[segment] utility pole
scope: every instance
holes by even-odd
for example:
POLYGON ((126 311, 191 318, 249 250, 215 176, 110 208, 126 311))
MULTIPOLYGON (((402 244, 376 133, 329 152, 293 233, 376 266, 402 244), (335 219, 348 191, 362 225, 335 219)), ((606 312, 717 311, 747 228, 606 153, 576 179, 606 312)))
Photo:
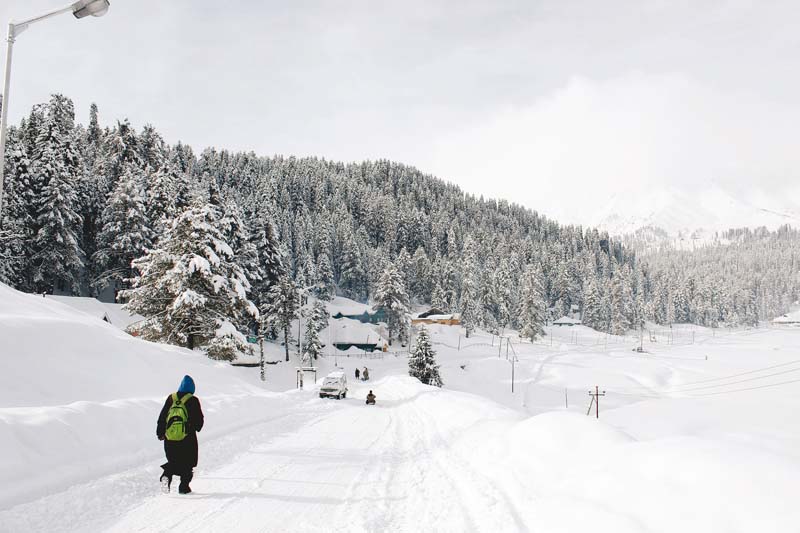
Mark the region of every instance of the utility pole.
POLYGON ((513 356, 511 359, 511 366, 512 370, 511 377, 511 390, 512 394, 514 393, 515 377, 515 362, 517 361, 517 357, 513 356))
POLYGON ((566 388, 564 389, 565 395, 565 408, 568 409, 568 389, 566 388))
POLYGON ((607 391, 599 392, 599 388, 597 385, 594 392, 590 391, 589 390, 589 394, 592 398, 592 402, 591 400, 589 408, 587 411, 587 417, 591 411, 592 404, 595 406, 596 416, 599 420, 599 396, 605 396, 606 392, 607 391))
POLYGON ((640 353, 643 352, 643 334, 644 322, 643 320, 640 324, 640 345, 639 349, 640 353))

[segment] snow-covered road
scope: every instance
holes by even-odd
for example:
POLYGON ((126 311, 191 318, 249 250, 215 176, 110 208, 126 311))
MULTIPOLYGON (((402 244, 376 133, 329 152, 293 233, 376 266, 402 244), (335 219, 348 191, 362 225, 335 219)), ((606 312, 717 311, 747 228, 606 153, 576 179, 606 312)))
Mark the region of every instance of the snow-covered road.
POLYGON ((124 516, 110 530, 115 531, 282 531, 413 531, 421 527, 429 531, 518 531, 525 528, 510 498, 455 450, 452 443, 486 431, 479 425, 517 421, 517 415, 472 396, 423 388, 408 378, 392 377, 371 384, 379 395, 378 406, 368 407, 363 404, 366 388, 355 386, 350 398, 341 401, 309 399, 295 415, 305 421, 300 427, 277 433, 268 423, 250 449, 212 471, 201 469, 193 483, 194 495, 150 496, 124 516), (498 411, 487 417, 487 408, 498 411), (447 407, 441 404, 447 394, 447 407))

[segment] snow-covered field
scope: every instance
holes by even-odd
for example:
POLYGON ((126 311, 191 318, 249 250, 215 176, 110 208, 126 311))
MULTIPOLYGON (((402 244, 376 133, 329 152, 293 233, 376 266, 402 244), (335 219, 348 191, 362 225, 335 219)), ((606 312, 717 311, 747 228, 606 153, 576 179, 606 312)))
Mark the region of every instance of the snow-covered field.
MULTIPOLYGON (((445 386, 442 390, 421 385, 407 376, 403 353, 366 357, 356 350, 319 361, 320 377, 339 366, 351 377, 356 367, 369 366, 372 381, 351 384, 347 400, 320 400, 308 379, 305 390, 294 390, 295 361, 268 366, 268 383, 260 383, 257 368, 234 368, 181 349, 144 342, 53 300, 24 295, 0 285, 0 531, 566 531, 662 532, 796 531, 800 522, 800 509, 794 502, 800 471, 800 425, 794 423, 800 402, 800 328, 716 331, 686 326, 644 335, 645 355, 633 351, 640 338, 607 337, 584 327, 555 328, 534 345, 510 335, 511 343, 481 332, 466 340, 457 327, 431 327, 445 386), (200 440, 200 461, 191 497, 156 494, 162 451, 154 433, 158 409, 185 372, 194 376, 207 419, 200 440), (602 390, 599 420, 586 415, 593 386, 602 390), (366 407, 362 400, 370 388, 378 397, 377 407, 366 407), (510 361, 516 355, 513 394, 510 361)), ((357 331, 357 338, 381 328, 332 320, 331 337, 357 331)), ((281 360, 282 347, 271 345, 268 360, 281 360)))

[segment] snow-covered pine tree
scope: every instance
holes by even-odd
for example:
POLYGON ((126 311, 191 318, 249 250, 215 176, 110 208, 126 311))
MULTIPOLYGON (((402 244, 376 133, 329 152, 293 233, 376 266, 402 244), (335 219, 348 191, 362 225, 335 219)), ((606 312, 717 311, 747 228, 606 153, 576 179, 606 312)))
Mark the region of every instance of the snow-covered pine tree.
POLYGON ((309 320, 305 325, 305 329, 303 345, 303 352, 302 356, 304 365, 312 365, 314 360, 316 360, 322 352, 322 346, 316 325, 309 320))
POLYGON ((298 317, 299 307, 298 288, 288 274, 284 274, 277 282, 271 286, 266 296, 266 301, 262 308, 262 321, 261 328, 266 331, 273 327, 279 331, 283 338, 285 349, 285 360, 289 362, 289 346, 292 341, 291 330, 291 322, 298 317))
POLYGON ((255 217, 253 223, 254 231, 250 234, 257 254, 257 262, 261 269, 262 278, 254 284, 254 292, 259 303, 261 305, 272 287, 286 274, 280 245, 269 215, 255 217))
POLYGON ((79 200, 79 213, 83 220, 81 235, 81 246, 87 260, 87 268, 84 273, 85 284, 89 287, 91 280, 98 276, 91 259, 98 250, 98 241, 97 237, 102 225, 101 220, 103 210, 109 193, 105 171, 104 133, 99 125, 97 105, 93 103, 90 108, 90 121, 82 137, 81 152, 83 169, 79 177, 77 188, 79 200))
POLYGON ((322 251, 318 256, 316 274, 317 278, 316 291, 316 296, 323 301, 330 301, 335 292, 335 287, 333 277, 333 273, 330 259, 326 251, 322 251))
POLYGON ((329 325, 329 314, 326 303, 324 300, 317 299, 312 306, 311 315, 317 325, 319 331, 325 328, 329 325))
POLYGON ((481 314, 481 323, 485 329, 494 335, 500 334, 500 327, 499 318, 501 314, 501 309, 499 299, 496 291, 497 287, 494 281, 493 273, 495 270, 493 264, 484 275, 484 281, 481 287, 482 291, 480 299, 482 305, 481 314))
POLYGON ((35 199, 36 213, 34 224, 36 231, 33 244, 33 280, 38 292, 66 291, 75 294, 80 294, 80 275, 83 264, 79 237, 82 221, 77 211, 78 201, 76 187, 80 163, 79 155, 74 146, 74 109, 72 101, 60 95, 53 95, 47 106, 36 142, 36 159, 32 166, 32 173, 37 176, 37 181, 43 185, 40 198, 35 199))
POLYGON ((30 163, 18 129, 9 128, 5 157, 5 196, 3 212, 0 212, 0 281, 22 290, 31 290, 31 263, 29 242, 32 238, 33 222, 25 202, 24 188, 30 179, 30 163))
POLYGON ((356 300, 361 300, 365 297, 366 291, 366 275, 358 246, 352 232, 348 232, 345 236, 342 246, 342 262, 338 286, 344 296, 356 300))
POLYGON ((303 344, 303 356, 304 360, 311 362, 319 357, 322 353, 322 344, 319 337, 320 331, 326 327, 328 323, 328 313, 324 302, 320 300, 316 300, 308 313, 303 344))
POLYGON ((157 246, 133 262, 133 267, 141 274, 134 280, 133 287, 120 293, 121 298, 127 301, 125 308, 146 318, 133 327, 144 339, 185 346, 191 349, 206 346, 210 357, 232 360, 236 351, 250 351, 246 339, 240 332, 244 328, 249 317, 259 317, 255 305, 246 297, 250 284, 241 268, 235 262, 232 249, 224 240, 218 224, 216 211, 211 206, 198 204, 182 212, 173 222, 157 246))
POLYGON ((153 232, 153 239, 156 243, 178 212, 176 197, 177 193, 177 186, 175 182, 175 175, 167 161, 158 168, 151 172, 148 186, 146 207, 147 211, 147 217, 151 224, 153 232))
POLYGON ((603 307, 602 296, 599 290, 597 280, 591 277, 584 287, 582 318, 582 324, 601 331, 606 331, 607 324, 603 307))
POLYGON ((626 314, 626 310, 629 306, 625 298, 626 292, 624 276, 621 270, 617 268, 613 275, 611 282, 610 309, 610 333, 614 335, 623 335, 629 330, 631 326, 629 318, 626 314))
POLYGON ((259 286, 263 278, 263 272, 260 264, 257 250, 249 230, 243 220, 243 215, 241 209, 236 202, 230 200, 224 202, 220 222, 220 228, 224 238, 233 251, 235 261, 243 271, 253 287, 259 286))
POLYGON ((439 366, 436 362, 434 353, 428 332, 423 326, 418 333, 415 344, 411 349, 408 361, 409 371, 409 375, 418 379, 424 384, 439 387, 443 386, 439 371, 439 366))
POLYGON ((128 288, 134 275, 132 261, 143 256, 152 243, 152 233, 143 197, 141 177, 135 167, 127 165, 122 171, 114 189, 110 194, 102 216, 102 228, 98 236, 98 250, 93 259, 97 267, 98 276, 94 281, 94 285, 100 290, 109 285, 119 288, 128 288))
POLYGON ((430 262, 424 249, 420 244, 417 248, 411 261, 412 276, 411 289, 411 296, 422 302, 430 302, 432 290, 430 276, 430 262))
POLYGON ((117 122, 117 126, 112 130, 106 141, 105 165, 109 186, 113 189, 116 185, 117 180, 122 176, 128 166, 132 165, 136 168, 143 168, 137 145, 137 137, 127 118, 117 122))
POLYGON ((385 312, 390 346, 395 337, 405 339, 405 331, 408 326, 409 303, 403 279, 394 264, 389 264, 382 273, 376 288, 373 310, 385 312))
POLYGON ((543 289, 541 279, 541 272, 540 268, 532 264, 527 267, 523 276, 522 285, 521 308, 520 318, 521 330, 521 334, 533 341, 538 337, 544 335, 544 331, 543 326, 546 322, 546 306, 543 295, 543 289))
POLYGON ((404 289, 406 295, 410 295, 410 289, 412 282, 413 272, 411 266, 411 258, 404 246, 393 262, 402 280, 404 289))
POLYGON ((136 145, 142 168, 149 168, 154 170, 163 167, 166 161, 166 146, 162 137, 151 124, 146 124, 138 137, 136 145))

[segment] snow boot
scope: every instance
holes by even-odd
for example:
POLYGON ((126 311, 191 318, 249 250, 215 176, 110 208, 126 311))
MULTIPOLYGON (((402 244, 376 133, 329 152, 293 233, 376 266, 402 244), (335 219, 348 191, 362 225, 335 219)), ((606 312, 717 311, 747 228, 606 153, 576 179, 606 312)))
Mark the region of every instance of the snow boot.
POLYGON ((161 489, 162 493, 167 494, 170 492, 171 481, 171 477, 166 475, 167 474, 163 474, 160 478, 161 489))
POLYGON ((179 485, 179 489, 178 490, 179 494, 188 494, 192 492, 192 491, 189 485, 193 478, 193 473, 190 468, 189 471, 181 475, 181 481, 179 485))

